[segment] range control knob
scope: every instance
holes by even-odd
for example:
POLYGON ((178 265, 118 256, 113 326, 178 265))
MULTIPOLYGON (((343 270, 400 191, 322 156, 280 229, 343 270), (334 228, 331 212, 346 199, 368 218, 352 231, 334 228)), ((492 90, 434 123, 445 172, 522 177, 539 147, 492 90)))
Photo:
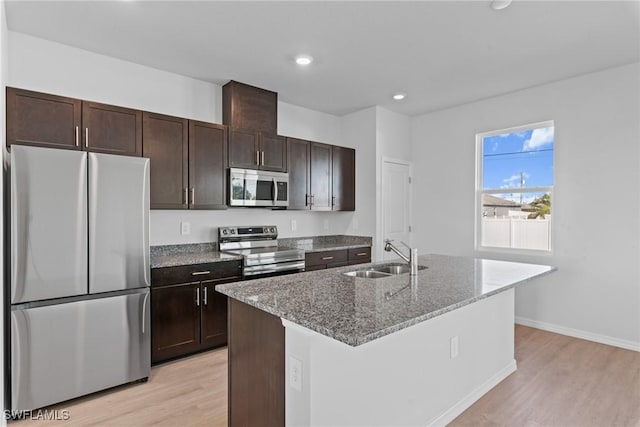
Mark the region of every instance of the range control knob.
POLYGON ((228 230, 226 229, 222 229, 222 233, 223 235, 227 235, 228 234, 228 230))
POLYGON ((232 229, 230 230, 231 234, 235 234, 235 229, 232 229))
POLYGON ((271 233, 275 233, 276 231, 275 227, 271 227, 270 230, 271 233))

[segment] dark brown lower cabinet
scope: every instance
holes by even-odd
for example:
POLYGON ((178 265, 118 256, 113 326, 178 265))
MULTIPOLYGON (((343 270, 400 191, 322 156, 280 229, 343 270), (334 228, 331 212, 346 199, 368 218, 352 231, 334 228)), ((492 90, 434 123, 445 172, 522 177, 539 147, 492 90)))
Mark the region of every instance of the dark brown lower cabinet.
POLYGON ((229 386, 229 426, 285 426, 285 332, 280 318, 233 299, 229 299, 229 354, 228 358, 229 386))
POLYGON ((152 270, 151 308, 152 348, 152 364, 183 356, 199 351, 227 344, 227 297, 214 290, 216 285, 241 280, 241 264, 238 260, 216 263, 155 269, 152 270))
POLYGON ((307 252, 305 256, 305 271, 311 271, 332 268, 371 262, 371 247, 364 247, 362 248, 357 248, 338 250, 315 252, 307 252))

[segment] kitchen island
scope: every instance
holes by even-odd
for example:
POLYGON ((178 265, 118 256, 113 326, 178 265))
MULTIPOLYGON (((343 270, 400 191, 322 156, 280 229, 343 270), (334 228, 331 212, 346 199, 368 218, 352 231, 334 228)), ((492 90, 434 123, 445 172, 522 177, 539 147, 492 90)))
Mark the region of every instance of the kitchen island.
POLYGON ((427 254, 418 259, 423 268, 416 277, 404 273, 374 279, 349 276, 343 274, 389 263, 342 268, 222 285, 215 289, 229 296, 229 397, 230 425, 444 425, 517 368, 514 359, 514 286, 555 270, 547 266, 427 254))

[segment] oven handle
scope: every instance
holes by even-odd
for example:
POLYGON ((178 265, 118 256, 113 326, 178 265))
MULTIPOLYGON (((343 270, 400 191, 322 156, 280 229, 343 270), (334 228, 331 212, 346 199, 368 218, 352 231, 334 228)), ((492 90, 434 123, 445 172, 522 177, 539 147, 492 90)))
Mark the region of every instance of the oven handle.
POLYGON ((305 261, 300 261, 298 262, 294 262, 274 264, 269 265, 246 267, 244 268, 243 273, 244 276, 249 276, 268 273, 277 272, 287 270, 299 270, 305 268, 305 261))
POLYGON ((297 255, 293 255, 284 257, 275 257, 261 258, 245 258, 245 265, 253 267, 263 265, 270 265, 278 263, 291 262, 297 262, 304 261, 304 256, 297 255))

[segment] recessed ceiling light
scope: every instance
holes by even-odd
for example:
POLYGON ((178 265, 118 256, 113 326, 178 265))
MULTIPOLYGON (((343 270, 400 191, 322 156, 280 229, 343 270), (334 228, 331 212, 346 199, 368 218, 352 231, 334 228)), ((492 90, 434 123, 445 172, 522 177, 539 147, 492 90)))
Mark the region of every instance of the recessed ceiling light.
POLYGON ((299 65, 305 66, 311 64, 311 63, 313 60, 314 59, 310 56, 306 55, 299 55, 295 58, 295 62, 299 65))
POLYGON ((512 2, 512 0, 492 0, 491 5, 492 9, 497 10, 501 10, 507 8, 512 2))
POLYGON ((406 96, 406 94, 404 93, 396 93, 398 94, 394 94, 393 97, 394 100, 403 100, 406 96))

